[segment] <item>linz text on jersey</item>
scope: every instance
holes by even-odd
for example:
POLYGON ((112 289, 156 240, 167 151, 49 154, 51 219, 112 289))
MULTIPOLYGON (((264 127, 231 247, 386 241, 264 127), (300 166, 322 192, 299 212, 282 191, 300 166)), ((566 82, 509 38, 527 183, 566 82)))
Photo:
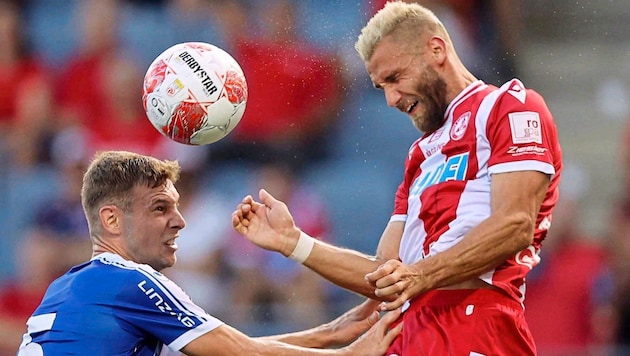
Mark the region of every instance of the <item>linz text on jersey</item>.
POLYGON ((182 59, 195 74, 201 79, 205 94, 209 96, 214 93, 218 91, 218 89, 206 71, 202 69, 201 65, 197 62, 195 58, 190 55, 187 51, 183 51, 185 52, 180 53, 178 57, 182 59))
POLYGON ((176 317, 184 326, 191 327, 195 326, 195 321, 188 316, 184 316, 183 313, 173 311, 173 309, 155 289, 151 287, 148 289, 144 288, 148 281, 144 280, 137 285, 140 290, 151 300, 156 299, 155 305, 160 311, 176 317))

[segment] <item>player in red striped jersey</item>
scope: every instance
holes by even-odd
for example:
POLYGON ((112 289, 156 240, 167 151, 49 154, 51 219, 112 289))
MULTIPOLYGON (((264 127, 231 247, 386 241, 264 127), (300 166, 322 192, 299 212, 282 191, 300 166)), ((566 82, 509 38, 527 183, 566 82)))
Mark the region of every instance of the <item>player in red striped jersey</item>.
POLYGON ((562 155, 555 122, 542 97, 515 78, 498 88, 475 78, 459 59, 445 28, 434 14, 420 5, 395 1, 387 3, 364 27, 356 46, 374 86, 384 91, 387 104, 407 114, 422 135, 409 149, 402 181, 396 193, 394 211, 381 237, 375 256, 369 256, 318 241, 303 233, 295 225, 285 204, 261 189, 259 203, 250 196, 245 197, 232 216, 235 228, 255 244, 293 258, 335 283, 358 293, 383 300, 382 310, 403 309, 404 329, 386 355, 536 355, 536 348, 523 314, 526 274, 538 264, 541 245, 551 224, 551 213, 558 198, 558 185, 562 168, 562 155))

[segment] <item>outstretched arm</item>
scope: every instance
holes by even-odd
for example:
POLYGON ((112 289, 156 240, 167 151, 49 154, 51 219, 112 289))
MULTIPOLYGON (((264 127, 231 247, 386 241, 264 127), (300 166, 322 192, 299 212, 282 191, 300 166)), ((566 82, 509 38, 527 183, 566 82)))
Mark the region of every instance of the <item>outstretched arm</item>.
POLYGON ((380 302, 375 300, 367 299, 367 300, 351 309, 336 319, 328 323, 307 330, 284 334, 261 337, 261 339, 274 340, 305 347, 322 348, 329 348, 347 345, 357 339, 360 335, 364 333, 379 320, 379 315, 376 310, 380 302))
MULTIPOLYGON (((349 356, 354 355, 377 356, 384 355, 388 347, 402 329, 402 322, 392 328, 392 323, 398 319, 401 311, 394 311, 386 314, 364 334, 351 344, 341 349, 322 349, 302 347, 279 341, 283 339, 294 342, 301 342, 318 346, 323 346, 331 335, 325 336, 336 330, 321 331, 329 327, 320 327, 302 332, 280 336, 276 339, 272 337, 252 338, 233 328, 228 325, 223 325, 201 336, 187 344, 181 351, 187 355, 266 355, 275 356, 292 355, 307 356, 326 355, 349 356)), ((365 329, 367 325, 379 318, 376 312, 358 324, 364 324, 359 326, 352 322, 344 326, 350 326, 353 331, 349 333, 345 330, 338 330, 339 334, 352 335, 360 329, 365 329)), ((333 335, 332 340, 338 337, 333 335)))
MULTIPOLYGON (((403 228, 403 223, 398 222, 388 224, 381 238, 376 256, 371 256, 349 249, 338 247, 316 239, 300 244, 298 258, 304 265, 330 281, 342 287, 371 298, 378 298, 374 293, 374 287, 367 283, 365 275, 372 272, 387 259, 398 259, 398 249, 403 228)), ((259 194, 260 202, 255 201, 252 196, 246 196, 232 215, 232 221, 235 229, 253 243, 265 249, 278 252, 288 257, 294 255, 299 240, 310 239, 295 224, 286 204, 276 199, 262 188, 259 194)))

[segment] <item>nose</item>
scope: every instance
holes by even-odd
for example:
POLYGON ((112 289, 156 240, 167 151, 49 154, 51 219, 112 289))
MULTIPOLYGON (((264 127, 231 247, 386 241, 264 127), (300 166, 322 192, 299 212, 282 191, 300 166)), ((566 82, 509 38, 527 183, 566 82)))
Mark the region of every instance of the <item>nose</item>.
POLYGON ((181 212, 177 209, 175 211, 175 215, 171 221, 172 227, 180 230, 184 228, 186 226, 186 222, 181 212))
POLYGON ((384 91, 386 101, 388 106, 392 107, 396 107, 400 101, 402 97, 402 96, 396 89, 389 85, 385 85, 383 89, 384 91))

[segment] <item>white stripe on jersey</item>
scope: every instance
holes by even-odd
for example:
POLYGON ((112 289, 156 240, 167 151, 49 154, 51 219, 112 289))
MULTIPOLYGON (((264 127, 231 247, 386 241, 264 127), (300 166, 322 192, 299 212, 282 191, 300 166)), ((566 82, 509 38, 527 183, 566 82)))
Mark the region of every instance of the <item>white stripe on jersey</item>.
POLYGON ((185 346, 193 340, 223 324, 221 321, 211 316, 200 307, 193 303, 188 295, 176 284, 168 278, 148 265, 144 264, 139 264, 132 261, 124 260, 121 256, 111 253, 103 253, 92 259, 97 259, 103 263, 113 265, 120 268, 135 270, 143 275, 157 286, 163 294, 174 307, 181 311, 186 315, 202 320, 202 324, 181 335, 169 344, 168 348, 172 350, 179 350, 185 346))

